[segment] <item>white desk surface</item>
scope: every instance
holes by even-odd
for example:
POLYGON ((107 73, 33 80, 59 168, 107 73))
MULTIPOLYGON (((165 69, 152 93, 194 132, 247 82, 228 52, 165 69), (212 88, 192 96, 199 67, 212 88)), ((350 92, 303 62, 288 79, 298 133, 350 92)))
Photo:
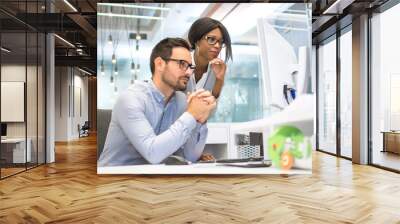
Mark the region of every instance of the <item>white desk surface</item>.
POLYGON ((221 164, 209 163, 205 163, 201 164, 181 165, 167 165, 163 164, 151 165, 141 165, 119 166, 101 167, 97 167, 97 173, 100 174, 312 174, 312 170, 292 169, 287 171, 279 169, 272 167, 252 168, 248 168, 227 166, 221 164))

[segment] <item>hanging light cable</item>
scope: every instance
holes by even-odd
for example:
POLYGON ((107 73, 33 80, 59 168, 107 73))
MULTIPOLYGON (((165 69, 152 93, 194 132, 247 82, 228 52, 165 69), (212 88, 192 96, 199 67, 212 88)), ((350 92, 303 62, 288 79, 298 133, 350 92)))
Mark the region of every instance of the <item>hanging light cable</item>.
POLYGON ((110 85, 113 86, 115 84, 114 77, 112 74, 110 77, 110 85))
POLYGON ((131 65, 131 73, 134 74, 135 72, 135 64, 132 60, 131 65))
MULTIPOLYGON (((113 40, 112 36, 111 31, 113 27, 112 26, 112 17, 111 19, 107 19, 109 20, 109 25, 108 23, 110 34, 108 36, 108 44, 111 45, 113 44, 113 40)), ((109 7, 108 10, 109 13, 111 13, 112 9, 112 7, 109 7)))
POLYGON ((140 72, 140 64, 137 64, 136 71, 138 75, 140 72))

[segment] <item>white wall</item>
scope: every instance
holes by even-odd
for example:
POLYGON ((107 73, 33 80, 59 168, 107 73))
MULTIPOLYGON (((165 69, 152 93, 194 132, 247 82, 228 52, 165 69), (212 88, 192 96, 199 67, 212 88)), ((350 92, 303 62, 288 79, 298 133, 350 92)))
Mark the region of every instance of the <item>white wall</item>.
MULTIPOLYGON (((4 81, 20 81, 25 82, 25 75, 26 73, 25 68, 26 70, 25 64, 23 65, 13 64, 15 65, 2 65, 1 68, 1 80, 4 81)), ((26 126, 24 122, 10 122, 12 123, 7 123, 7 136, 10 137, 25 137, 25 126, 26 126)), ((1 110, 7 110, 7 108, 1 108, 1 110)))
MULTIPOLYGON (((26 82, 25 78, 26 74, 26 68, 28 72, 29 86, 33 85, 36 86, 36 80, 32 80, 30 76, 32 74, 36 74, 36 67, 31 66, 25 67, 25 65, 11 64, 6 65, 1 65, 1 81, 11 81, 26 82)), ((36 123, 37 117, 36 113, 31 112, 36 110, 37 105, 36 102, 36 88, 27 88, 27 102, 30 107, 27 112, 27 119, 29 123, 28 126, 28 138, 30 133, 36 132, 36 123), (34 102, 34 104, 31 103, 34 102)), ((7 122, 7 137, 25 137, 25 122, 7 122)), ((1 110, 6 110, 9 108, 1 108, 1 110)))
POLYGON ((74 83, 75 90, 74 93, 75 105, 74 107, 75 113, 73 113, 72 126, 71 135, 75 137, 74 138, 78 137, 78 130, 77 128, 78 124, 83 125, 85 121, 88 121, 88 80, 87 76, 83 77, 80 72, 77 76, 76 74, 77 70, 75 70, 74 83), (81 109, 81 114, 79 110, 79 109, 81 109), (82 102, 77 102, 80 100, 82 102), (80 93, 77 92, 80 90, 80 93), (81 108, 78 107, 81 106, 81 108))
POLYGON ((56 67, 55 70, 55 141, 68 141, 68 127, 67 123, 69 114, 68 111, 68 102, 69 98, 68 93, 69 80, 68 71, 69 71, 67 67, 56 67))
MULTIPOLYGON (((44 159, 45 141, 44 136, 45 132, 44 128, 45 124, 44 109, 44 102, 45 98, 44 93, 44 84, 43 80, 44 76, 41 66, 32 65, 25 66, 25 64, 3 64, 1 67, 1 82, 24 82, 26 86, 26 108, 24 101, 20 112, 24 114, 26 113, 26 121, 18 122, 7 122, 7 137, 12 138, 24 138, 25 134, 30 140, 30 146, 32 154, 32 161, 35 162, 37 157, 40 163, 44 163, 44 159)), ((2 112, 13 113, 13 108, 7 107, 1 107, 2 112)), ((19 90, 21 94, 24 94, 24 90, 19 90)), ((2 95, 2 98, 7 96, 2 95)))
POLYGON ((83 125, 88 119, 88 78, 81 75, 84 74, 75 68, 67 67, 56 67, 55 100, 55 120, 56 126, 55 141, 67 141, 79 138, 78 137, 78 124, 83 125), (80 113, 79 106, 81 105, 82 114, 80 113))

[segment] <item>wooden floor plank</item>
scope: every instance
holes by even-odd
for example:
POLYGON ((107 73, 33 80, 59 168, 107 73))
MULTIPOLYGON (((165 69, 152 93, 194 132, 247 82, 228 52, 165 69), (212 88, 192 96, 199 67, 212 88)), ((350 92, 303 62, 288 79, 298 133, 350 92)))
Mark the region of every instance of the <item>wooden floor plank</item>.
POLYGON ((318 152, 313 153, 313 174, 288 176, 274 175, 215 175, 186 175, 182 176, 164 175, 114 175, 100 176, 96 174, 96 137, 92 136, 78 141, 56 144, 56 163, 42 166, 0 181, 0 223, 386 223, 400 223, 400 175, 373 167, 353 164, 349 161, 318 152))

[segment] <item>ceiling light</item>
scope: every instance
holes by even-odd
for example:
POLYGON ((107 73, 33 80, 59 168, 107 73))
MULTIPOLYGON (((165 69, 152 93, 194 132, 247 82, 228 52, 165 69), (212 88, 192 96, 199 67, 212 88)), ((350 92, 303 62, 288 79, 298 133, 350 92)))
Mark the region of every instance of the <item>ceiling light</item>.
POLYGON ((91 76, 92 74, 87 71, 84 70, 78 67, 78 71, 79 70, 82 72, 91 76))
POLYGON ((54 34, 54 36, 61 40, 68 45, 74 48, 75 48, 75 45, 74 45, 65 39, 60 36, 56 34, 54 34))
POLYGON ((114 77, 115 76, 111 75, 110 80, 110 84, 111 86, 114 85, 114 77))
POLYGON ((104 72, 105 68, 104 70, 104 64, 102 60, 100 67, 100 71, 102 76, 105 76, 105 70, 104 72))
POLYGON ((108 37, 108 44, 112 45, 111 44, 113 43, 112 39, 112 35, 110 34, 108 37))
POLYGON ((107 13, 97 13, 98 16, 102 16, 115 17, 130 18, 143 19, 162 20, 165 18, 161 17, 148 16, 132 15, 123 14, 107 13))
POLYGON ((129 4, 113 3, 98 3, 98 5, 109 6, 123 7, 130 8, 148 9, 154 10, 158 10, 167 11, 171 9, 169 8, 161 7, 149 6, 137 5, 129 4))
POLYGON ((115 66, 114 71, 114 75, 117 76, 118 74, 118 68, 119 67, 115 66))
POLYGON ((344 9, 354 2, 354 0, 337 0, 325 10, 324 11, 322 14, 342 14, 344 9))
POLYGON ((137 34, 136 36, 136 40, 141 40, 141 38, 140 34, 137 34))
POLYGON ((136 71, 138 74, 140 71, 140 64, 137 64, 136 71))
POLYGON ((4 47, 1 47, 1 49, 0 47, 1 51, 3 51, 7 53, 10 53, 12 51, 4 47))
POLYGON ((259 4, 250 4, 252 5, 241 4, 237 7, 227 13, 221 20, 221 21, 229 31, 229 33, 231 36, 240 36, 244 34, 257 25, 258 18, 264 18, 273 13, 282 12, 294 4, 279 4, 261 3, 259 4))
POLYGON ((112 56, 112 64, 116 64, 116 57, 114 53, 112 56))
POLYGON ((73 11, 78 12, 78 10, 69 2, 67 1, 69 0, 64 0, 64 1, 73 11))

